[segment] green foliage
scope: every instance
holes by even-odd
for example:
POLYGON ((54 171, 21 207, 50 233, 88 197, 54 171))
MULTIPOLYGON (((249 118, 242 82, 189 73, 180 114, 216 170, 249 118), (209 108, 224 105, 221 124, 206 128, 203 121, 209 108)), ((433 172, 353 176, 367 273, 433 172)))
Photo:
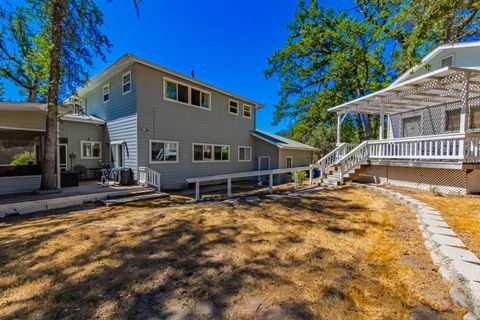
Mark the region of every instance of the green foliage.
POLYGON ((36 154, 35 152, 31 153, 32 152, 25 151, 25 152, 15 155, 14 159, 12 160, 10 164, 14 166, 23 166, 31 164, 34 164, 36 161, 36 154))
POLYGON ((429 186, 429 191, 433 193, 434 195, 439 196, 440 194, 439 188, 437 186, 433 185, 429 186))
MULTIPOLYGON (((327 112, 329 108, 386 87, 399 74, 403 72, 421 59, 427 51, 441 43, 479 39, 479 18, 480 2, 457 0, 421 1, 405 0, 357 0, 358 5, 355 10, 338 12, 321 6, 317 0, 306 1, 300 0, 293 21, 288 25, 289 35, 286 46, 276 51, 268 60, 270 66, 265 72, 266 78, 276 77, 280 80, 281 86, 273 124, 277 124, 286 118, 295 121, 290 133, 293 138, 328 151, 334 146, 336 138, 336 123, 335 114, 327 112)), ((342 126, 342 137, 344 142, 356 142, 368 139, 376 139, 378 135, 379 116, 355 114, 350 116, 342 126)))
MULTIPOLYGON (((308 174, 304 171, 299 171, 298 174, 298 182, 300 183, 306 180, 307 178, 308 180, 308 174)), ((294 180, 295 176, 294 172, 292 170, 291 175, 291 179, 294 180)))

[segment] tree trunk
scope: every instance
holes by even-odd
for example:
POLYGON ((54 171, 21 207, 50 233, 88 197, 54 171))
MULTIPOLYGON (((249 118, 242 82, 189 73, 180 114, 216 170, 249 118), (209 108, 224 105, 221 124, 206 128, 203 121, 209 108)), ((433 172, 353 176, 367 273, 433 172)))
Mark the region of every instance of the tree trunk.
POLYGON ((29 88, 28 91, 28 102, 32 102, 32 103, 36 102, 36 88, 29 88))
POLYGON ((49 54, 50 61, 49 72, 49 81, 47 99, 46 132, 42 166, 42 184, 41 188, 44 190, 53 189, 57 187, 55 178, 57 146, 57 110, 59 90, 59 86, 61 78, 61 60, 63 28, 63 22, 68 0, 55 0, 53 4, 51 27, 51 31, 52 47, 49 54))
POLYGON ((365 134, 367 139, 372 139, 373 137, 373 132, 372 128, 371 119, 370 115, 364 115, 364 124, 365 134))

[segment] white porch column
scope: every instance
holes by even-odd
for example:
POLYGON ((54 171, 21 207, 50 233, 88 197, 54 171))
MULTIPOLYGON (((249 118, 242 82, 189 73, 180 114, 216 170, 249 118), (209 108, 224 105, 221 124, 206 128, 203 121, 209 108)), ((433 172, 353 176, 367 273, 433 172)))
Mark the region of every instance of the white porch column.
POLYGON ((341 143, 341 126, 343 121, 342 116, 341 114, 337 114, 337 145, 340 145, 341 143))
POLYGON ((385 123, 384 114, 384 108, 382 105, 380 113, 379 126, 379 140, 383 140, 384 138, 384 121, 385 123))
POLYGON ((391 116, 389 115, 387 115, 387 139, 391 139, 392 138, 391 135, 392 126, 391 121, 391 116))
MULTIPOLYGON (((460 128, 459 132, 462 134, 465 134, 469 127, 469 114, 470 112, 468 104, 469 96, 470 72, 463 72, 463 78, 461 90, 460 103, 461 108, 460 119, 460 128)), ((463 159, 465 156, 465 139, 461 139, 459 142, 459 154, 463 159)))
POLYGON ((460 100, 461 111, 460 118, 460 133, 464 133, 468 130, 469 124, 469 115, 470 111, 468 105, 469 95, 470 73, 465 71, 464 76, 462 83, 461 93, 460 100))

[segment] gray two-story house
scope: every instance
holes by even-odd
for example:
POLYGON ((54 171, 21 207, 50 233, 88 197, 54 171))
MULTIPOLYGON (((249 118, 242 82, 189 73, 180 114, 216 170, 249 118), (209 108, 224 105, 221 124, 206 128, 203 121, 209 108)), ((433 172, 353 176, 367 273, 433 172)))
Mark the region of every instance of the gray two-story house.
POLYGON ((148 168, 161 174, 161 183, 163 187, 171 188, 185 186, 187 178, 239 172, 308 165, 312 160, 312 154, 315 148, 278 136, 255 129, 256 117, 256 109, 263 107, 260 103, 235 94, 137 57, 127 53, 92 79, 66 102, 79 104, 85 114, 101 119, 105 121, 105 135, 103 141, 92 141, 99 144, 103 159, 109 161, 114 167, 131 167, 137 179, 139 175, 139 168, 148 168))

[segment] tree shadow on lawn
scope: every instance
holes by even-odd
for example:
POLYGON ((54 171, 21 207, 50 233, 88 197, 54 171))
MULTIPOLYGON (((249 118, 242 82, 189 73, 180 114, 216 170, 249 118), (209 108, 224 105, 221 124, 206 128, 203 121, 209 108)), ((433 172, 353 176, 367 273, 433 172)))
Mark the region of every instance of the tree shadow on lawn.
MULTIPOLYGON (((257 255, 248 257, 240 263, 221 248, 227 246, 234 251, 237 246, 249 245, 255 242, 246 237, 243 244, 238 241, 243 231, 236 218, 229 223, 206 225, 200 216, 187 219, 180 214, 166 224, 162 222, 167 215, 175 213, 168 211, 155 211, 147 218, 142 217, 141 227, 112 230, 99 228, 92 230, 90 225, 103 223, 115 214, 123 214, 113 209, 103 210, 98 214, 84 214, 80 216, 46 215, 37 219, 18 221, 11 231, 19 231, 27 226, 37 226, 41 234, 23 234, 14 239, 7 235, 0 236, 2 273, 14 274, 17 282, 0 284, 1 290, 47 278, 54 283, 27 298, 8 302, 16 311, 10 318, 28 318, 40 313, 42 318, 54 319, 101 318, 152 319, 217 319, 230 317, 237 303, 241 304, 237 297, 244 289, 256 291, 259 282, 274 283, 274 287, 285 287, 296 285, 286 276, 275 269, 292 270, 304 265, 317 277, 328 276, 334 269, 332 278, 337 285, 319 288, 325 300, 328 304, 343 303, 351 310, 355 308, 345 288, 359 276, 357 257, 342 262, 334 261, 334 251, 318 246, 304 259, 282 259, 281 246, 288 245, 302 246, 304 240, 302 236, 283 234, 278 243, 273 243, 271 249, 257 255), (76 243, 49 249, 48 255, 38 255, 38 251, 49 241, 63 236, 70 237, 69 230, 87 228, 84 235, 80 232, 78 245, 82 246, 81 237, 95 237, 95 242, 64 262, 57 257, 76 249, 76 243)), ((265 211, 264 215, 278 225, 309 223, 319 225, 318 214, 333 219, 347 219, 347 215, 334 212, 349 206, 344 199, 322 195, 312 199, 321 203, 307 203, 300 197, 294 202, 281 200, 281 204, 292 210, 294 218, 265 211), (295 209, 307 210, 311 213, 296 217, 295 209)), ((312 313, 311 304, 300 297, 294 301, 283 301, 249 310, 248 317, 255 316, 276 318, 313 319, 321 315, 312 313)), ((256 229, 255 239, 261 242, 270 237, 270 233, 256 229)), ((239 204, 237 208, 263 210, 256 205, 239 204)), ((219 203, 220 210, 228 210, 233 206, 219 203)), ((185 206, 185 210, 192 209, 192 205, 185 206)), ((353 210, 366 210, 360 207, 353 210)), ((132 210, 127 206, 123 210, 132 210)))

